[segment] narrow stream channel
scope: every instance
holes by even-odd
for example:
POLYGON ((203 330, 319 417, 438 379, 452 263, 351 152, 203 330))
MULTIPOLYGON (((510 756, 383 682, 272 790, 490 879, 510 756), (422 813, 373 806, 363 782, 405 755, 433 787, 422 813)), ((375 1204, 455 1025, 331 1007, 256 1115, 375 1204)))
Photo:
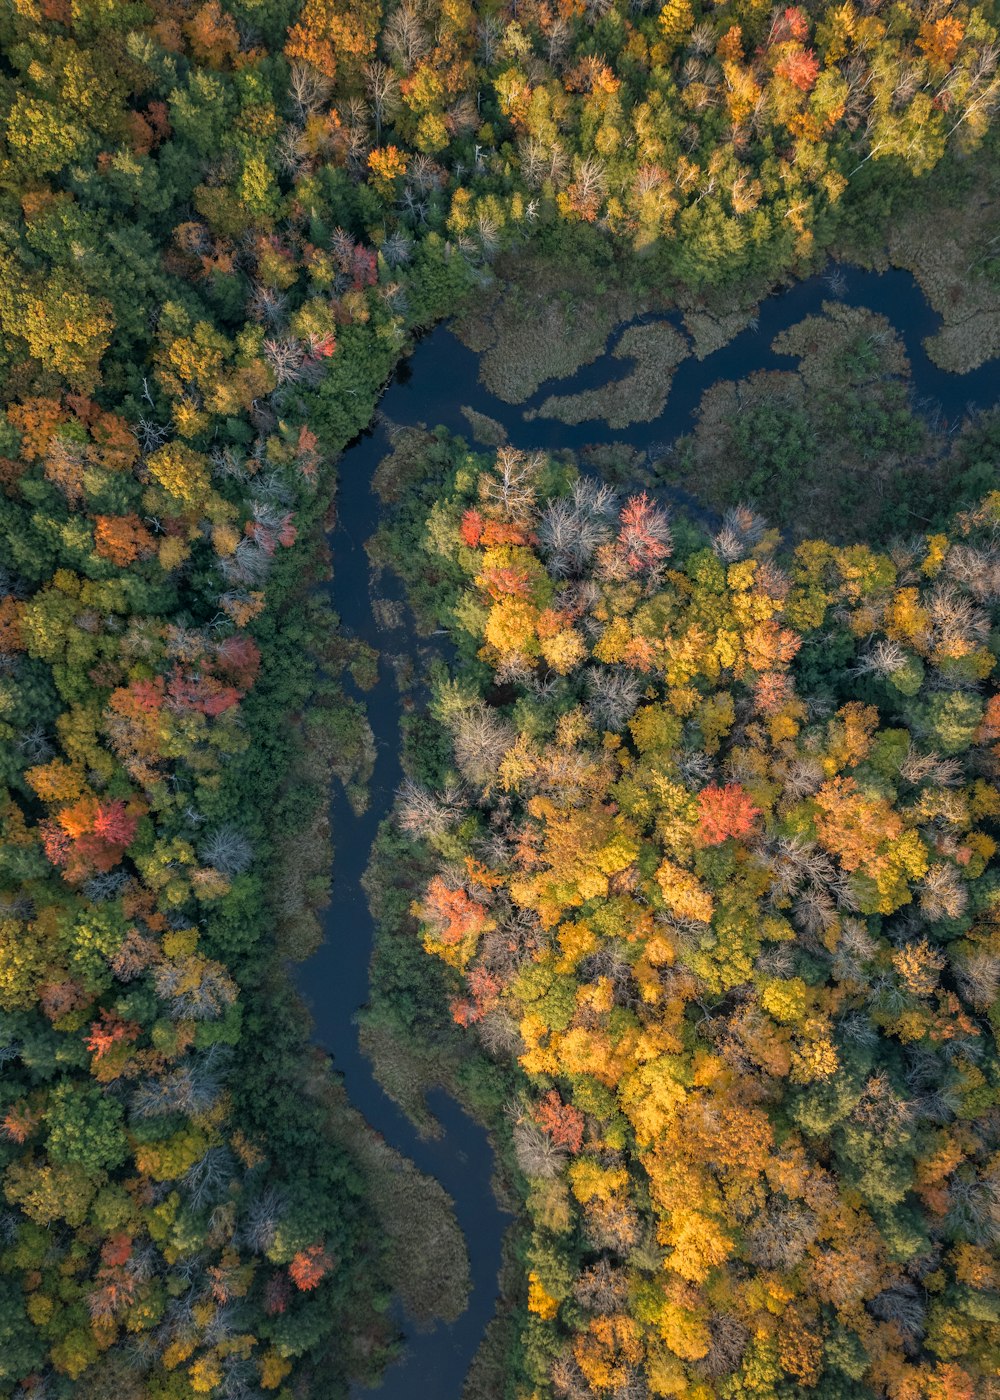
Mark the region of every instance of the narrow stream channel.
MULTIPOLYGON (((364 697, 377 748, 367 812, 356 818, 339 786, 332 796, 331 819, 336 856, 333 902, 325 918, 325 941, 317 953, 297 970, 298 987, 313 1011, 318 1042, 331 1054, 352 1103, 379 1134, 449 1192, 469 1249, 472 1287, 468 1307, 455 1324, 408 1336, 405 1351, 374 1394, 382 1400, 459 1400, 464 1379, 495 1306, 502 1237, 508 1221, 491 1192, 492 1156, 486 1132, 443 1092, 433 1093, 428 1101, 444 1132, 438 1139, 424 1140, 375 1080, 369 1060, 360 1052, 355 1014, 369 1001, 368 969, 374 932, 361 882, 379 824, 388 812, 401 779, 399 731, 401 708, 390 667, 381 665, 378 685, 364 697)), ((478 381, 479 360, 443 325, 425 337, 387 385, 379 410, 393 424, 439 426, 469 437, 469 426, 460 409, 464 404, 503 423, 513 446, 548 449, 621 441, 641 450, 668 444, 692 427, 703 392, 720 379, 740 379, 755 371, 795 367, 796 359, 771 352, 772 338, 835 299, 883 313, 903 339, 910 362, 914 397, 958 423, 970 408, 992 406, 1000 391, 1000 370, 994 361, 963 377, 940 370, 929 360, 921 340, 938 329, 939 320, 910 274, 896 269, 881 274, 841 267, 842 283, 836 298, 825 276, 814 276, 763 302, 757 324, 701 362, 689 357, 678 367, 664 412, 658 419, 616 433, 596 421, 570 426, 551 420, 523 421, 523 409, 537 407, 552 391, 576 392, 624 377, 630 364, 606 353, 568 380, 545 383, 527 404, 512 406, 496 398, 478 381)), ((341 457, 336 526, 330 537, 335 575, 330 592, 346 632, 380 649, 385 643, 372 614, 368 562, 363 545, 377 528, 379 509, 370 487, 375 468, 390 448, 386 430, 378 424, 361 435, 341 457)), ((678 312, 663 318, 681 328, 678 312)))

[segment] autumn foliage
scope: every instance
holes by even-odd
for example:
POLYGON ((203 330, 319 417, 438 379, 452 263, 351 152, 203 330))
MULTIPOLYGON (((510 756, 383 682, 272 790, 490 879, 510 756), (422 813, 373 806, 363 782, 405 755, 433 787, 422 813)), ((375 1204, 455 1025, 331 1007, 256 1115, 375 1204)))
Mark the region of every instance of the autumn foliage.
POLYGON ((731 783, 721 787, 716 784, 709 784, 698 793, 698 838, 706 846, 718 845, 730 838, 744 840, 750 835, 756 818, 760 815, 760 809, 756 807, 749 796, 739 784, 731 783))
POLYGON ((317 1288, 332 1266, 332 1260, 325 1250, 320 1241, 295 1254, 289 1265, 288 1272, 297 1289, 301 1291, 310 1291, 317 1288))
MULTIPOLYGON (((813 542, 779 553, 771 535, 734 562, 724 535, 671 556, 663 511, 648 494, 625 499, 584 478, 546 492, 548 462, 507 451, 473 477, 463 459, 446 498, 464 583, 448 606, 479 653, 434 700, 454 750, 445 793, 407 791, 406 826, 441 863, 412 909, 424 947, 450 965, 453 1018, 512 1068, 511 1153, 525 1188, 519 1397, 863 1395, 895 1400, 986 1394, 1000 1335, 986 1301, 999 1280, 993 1219, 1000 916, 992 864, 999 804, 993 640, 987 622, 1000 498, 958 518, 952 534, 927 537, 892 555, 813 542), (561 631, 576 639, 559 669, 544 648, 561 631), (802 680, 811 675, 824 700, 811 709, 802 680), (524 545, 492 545, 514 522, 524 545), (484 661, 495 685, 473 694, 484 661), (812 656, 839 658, 817 674, 812 656)), ((428 534, 428 568, 437 568, 441 536, 428 534)), ((805 19, 789 10, 783 22, 793 37, 805 19)))
MULTIPOLYGON (((391 1343, 386 1255, 351 1152, 332 1139, 300 1025, 272 988, 289 948, 309 945, 325 893, 325 772, 367 738, 335 675, 348 649, 306 583, 327 567, 315 545, 330 507, 333 459, 364 428, 403 348, 491 281, 493 260, 533 240, 583 287, 655 297, 682 285, 698 305, 722 281, 762 287, 901 207, 908 181, 983 145, 998 103, 997 27, 992 7, 615 0, 242 3, 15 0, 0 16, 0 532, 0 1395, 21 1398, 328 1395, 374 1379, 391 1343)), ((514 1069, 509 1136, 532 1222, 518 1298, 525 1397, 823 1396, 934 1400, 980 1392, 996 1374, 996 923, 991 864, 996 833, 995 501, 944 534, 882 554, 812 543, 788 558, 694 547, 651 491, 574 481, 569 463, 507 448, 436 503, 426 587, 476 663, 470 687, 436 697, 443 785, 421 807, 435 870, 410 891, 422 944, 451 980, 441 1005, 514 1069)), ((990 241, 962 276, 990 278, 990 241)))

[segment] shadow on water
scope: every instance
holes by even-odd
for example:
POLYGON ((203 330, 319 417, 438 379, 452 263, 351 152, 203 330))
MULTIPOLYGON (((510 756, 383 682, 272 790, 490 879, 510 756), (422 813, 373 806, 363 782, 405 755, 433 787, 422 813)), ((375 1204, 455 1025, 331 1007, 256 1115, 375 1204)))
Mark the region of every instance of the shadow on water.
MULTIPOLYGON (((439 1138, 425 1141, 375 1080, 369 1060, 360 1052, 355 1015, 368 1001, 373 928, 361 882, 379 823, 386 815, 402 777, 399 735, 401 708, 390 667, 381 665, 378 685, 364 697, 377 748, 368 811, 356 818, 339 787, 330 809, 336 852, 334 899, 325 919, 325 944, 296 972, 299 988, 313 1010, 317 1036, 343 1077, 350 1100, 379 1134, 449 1192, 469 1249, 472 1287, 468 1307, 454 1324, 410 1335, 401 1360, 389 1368, 376 1393, 383 1400, 459 1400, 465 1377, 494 1308, 506 1220, 491 1191, 492 1154, 486 1132, 442 1091, 432 1092, 428 1101, 443 1130, 439 1138)), ((460 410, 464 404, 503 423, 513 446, 543 450, 622 441, 640 450, 659 448, 692 428, 703 392, 720 379, 740 379, 755 371, 795 367, 796 359, 771 352, 772 338, 835 299, 883 313, 904 340, 916 398, 937 407, 947 421, 958 422, 970 408, 994 403, 1000 383, 995 361, 963 377, 947 373, 931 363, 921 342, 941 324, 910 274, 896 269, 879 274, 843 267, 835 296, 827 277, 814 275, 762 303, 757 323, 701 362, 689 357, 678 367, 664 412, 656 420, 614 433, 595 421, 574 426, 540 418, 526 423, 522 414, 555 390, 573 393, 624 377, 630 365, 606 352, 567 381, 545 383, 525 405, 512 406, 495 397, 478 381, 479 359, 444 325, 424 337, 387 386, 380 403, 381 414, 395 424, 441 426, 468 438, 470 426, 460 410)), ((379 511, 370 485, 376 467, 390 446, 383 426, 364 432, 341 457, 336 526, 330 538, 335 572, 331 596, 346 632, 379 648, 385 643, 372 614, 365 540, 376 531, 379 511)), ((673 492, 705 520, 711 518, 689 497, 673 492)), ((678 313, 663 318, 680 327, 678 313)))

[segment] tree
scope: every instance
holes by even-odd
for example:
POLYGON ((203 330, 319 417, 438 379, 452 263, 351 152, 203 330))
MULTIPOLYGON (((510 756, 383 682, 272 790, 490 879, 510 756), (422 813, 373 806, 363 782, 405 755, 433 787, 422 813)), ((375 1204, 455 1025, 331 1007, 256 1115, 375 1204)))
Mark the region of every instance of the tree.
POLYGON ((629 499, 620 514, 620 525, 617 541, 617 553, 629 570, 638 573, 646 573, 656 570, 672 552, 671 534, 666 513, 653 505, 645 492, 629 499))
POLYGON ((231 15, 223 10, 217 0, 206 0, 184 24, 184 31, 195 59, 214 68, 221 68, 231 62, 239 50, 239 37, 235 23, 231 15))
POLYGON ((322 1242, 317 1242, 296 1253, 289 1265, 289 1274, 296 1287, 301 1291, 309 1291, 315 1289, 333 1266, 334 1261, 326 1251, 322 1242))
POLYGON ((718 845, 730 838, 744 840, 752 833, 756 820, 762 813, 739 784, 728 784, 723 787, 710 783, 698 793, 698 838, 706 846, 718 845))
POLYGON ((538 1124, 550 1137, 555 1144, 565 1147, 571 1153, 579 1152, 583 1143, 584 1116, 570 1104, 563 1103, 556 1091, 552 1090, 538 1104, 535 1109, 535 1117, 538 1124))
POLYGON ((206 502, 210 489, 209 466, 207 459, 180 442, 166 444, 148 457, 147 465, 152 476, 181 507, 200 510, 206 502))
POLYGON ((297 23, 289 30, 284 50, 289 57, 307 63, 329 79, 342 78, 344 68, 348 73, 362 71, 365 61, 374 55, 379 11, 370 2, 345 8, 338 0, 307 0, 300 13, 297 23))
POLYGON ((57 1085, 50 1093, 45 1116, 48 1151, 53 1161, 59 1165, 80 1167, 92 1176, 119 1166, 125 1161, 128 1151, 123 1125, 123 1112, 120 1104, 107 1096, 97 1085, 82 1085, 66 1082, 57 1085))
POLYGON ((134 512, 124 516, 112 516, 98 515, 95 519, 95 547, 97 554, 122 568, 126 568, 140 558, 148 557, 154 553, 156 546, 155 538, 134 512))
MULTIPOLYGON (((365 88, 375 120, 375 134, 376 146, 381 146, 382 125, 387 115, 391 115, 398 101, 399 87, 397 79, 391 68, 381 62, 375 61, 365 65, 363 71, 365 88)), ((393 146, 383 153, 383 162, 376 171, 384 180, 405 173, 406 160, 393 146), (391 150, 388 167, 392 173, 386 173, 385 160, 391 150)), ((368 162, 371 167, 371 155, 368 162)))

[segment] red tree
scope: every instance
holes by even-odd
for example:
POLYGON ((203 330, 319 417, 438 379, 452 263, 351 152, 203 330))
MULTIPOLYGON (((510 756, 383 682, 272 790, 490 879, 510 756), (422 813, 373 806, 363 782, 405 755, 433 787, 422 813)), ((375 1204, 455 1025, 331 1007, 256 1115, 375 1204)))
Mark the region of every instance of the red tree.
POLYGON ((283 1274, 278 1274, 271 1277, 266 1283, 264 1293, 264 1311, 269 1316, 280 1315, 286 1311, 291 1294, 288 1278, 283 1274))
POLYGON ((479 544, 483 529, 483 519, 477 510, 470 508, 464 513, 460 526, 460 536, 465 544, 474 548, 479 544))
POLYGON ((810 91, 816 82, 819 72, 820 64, 813 50, 793 49, 782 57, 776 65, 775 72, 805 93, 810 91))
POLYGON ((332 1266, 333 1262, 325 1250, 322 1242, 318 1242, 296 1253, 289 1266, 289 1275, 299 1290, 308 1291, 316 1288, 332 1266))
POLYGON ((107 844, 124 848, 128 846, 134 838, 138 823, 137 817, 129 814, 123 800, 117 799, 108 803, 99 804, 93 823, 93 832, 107 844))
POLYGON ((237 634, 226 639, 217 647, 215 668, 226 680, 246 691, 252 687, 259 671, 261 657, 259 649, 253 639, 245 634, 237 634))
POLYGON ((579 1152, 582 1146, 584 1130, 584 1116, 578 1109, 562 1101, 557 1091, 551 1090, 534 1109, 535 1120, 549 1135, 554 1143, 565 1147, 574 1154, 579 1152))
POLYGON ((760 812, 740 784, 729 784, 724 787, 712 784, 704 788, 698 795, 699 822, 698 835, 701 844, 708 846, 719 845, 732 836, 740 840, 749 835, 760 812))
POLYGON ((633 572, 644 572, 653 569, 672 553, 671 534, 665 513, 654 506, 645 492, 630 498, 621 512, 618 544, 627 565, 633 572))
POLYGON ((481 931, 487 917, 487 910, 468 895, 463 888, 450 888, 440 876, 435 876, 429 883, 423 912, 425 919, 439 930, 438 935, 441 942, 450 945, 459 944, 467 934, 481 931))
POLYGON ((2 1124, 3 1130, 7 1137, 17 1144, 23 1144, 36 1128, 41 1120, 39 1114, 29 1108, 23 1101, 13 1106, 7 1113, 2 1124))
POLYGON ((91 1025, 86 1041, 87 1049, 99 1060, 112 1049, 115 1044, 133 1042, 138 1036, 140 1028, 136 1023, 126 1021, 113 1012, 102 1009, 98 1018, 91 1025))
POLYGON ((802 9, 794 6, 785 9, 782 15, 778 16, 773 23, 771 34, 771 43, 782 43, 792 40, 802 42, 808 36, 809 30, 808 17, 802 9))

